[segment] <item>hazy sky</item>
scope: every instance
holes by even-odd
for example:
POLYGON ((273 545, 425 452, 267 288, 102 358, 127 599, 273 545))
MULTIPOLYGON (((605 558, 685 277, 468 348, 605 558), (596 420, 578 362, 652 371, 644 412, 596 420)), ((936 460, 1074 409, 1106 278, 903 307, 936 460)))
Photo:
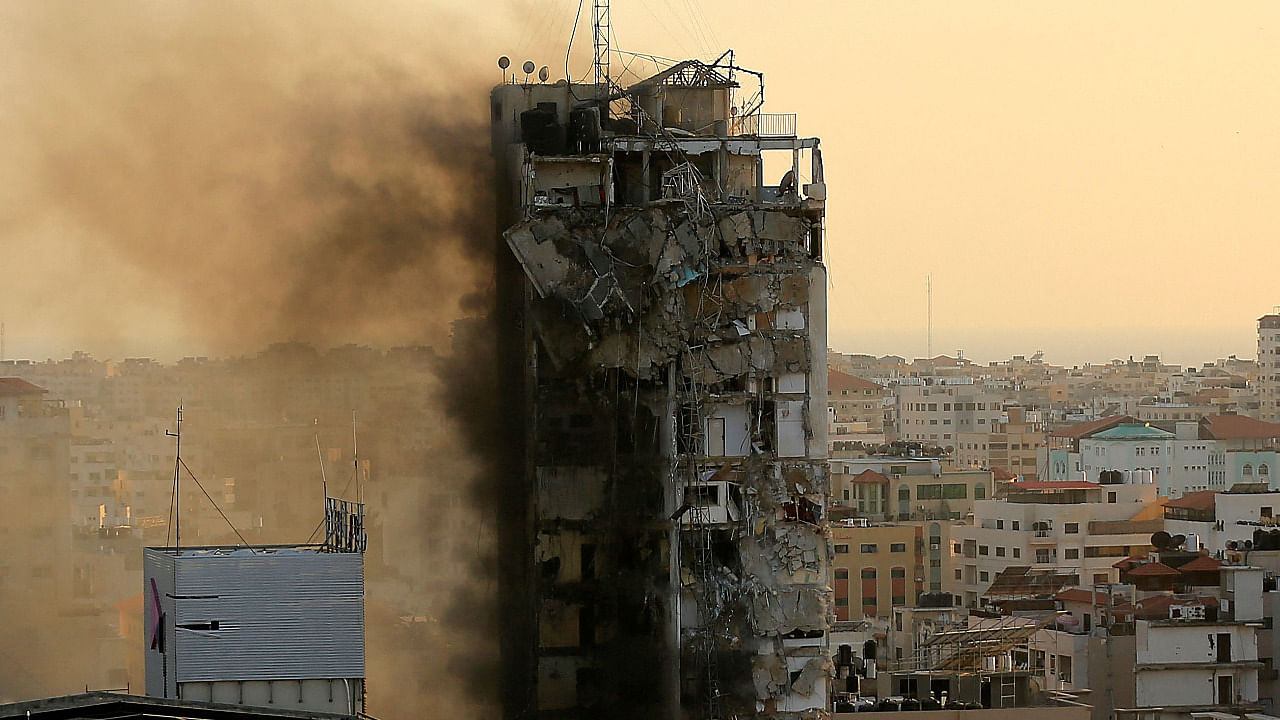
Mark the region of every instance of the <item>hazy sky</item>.
MULTIPOLYGON (((1194 363, 1228 354, 1255 355, 1254 320, 1280 302, 1274 197, 1280 185, 1280 6, 1273 2, 1216 4, 1184 2, 843 2, 805 4, 708 0, 613 0, 615 47, 664 55, 711 57, 732 46, 741 64, 767 72, 767 112, 798 112, 800 133, 822 137, 828 188, 828 258, 832 274, 831 342, 838 350, 920 356, 926 349, 926 276, 934 276, 934 353, 956 351, 981 361, 1044 349, 1051 361, 1068 363, 1158 353, 1175 362, 1194 363)), ((84 273, 118 272, 123 282, 147 284, 123 261, 94 256, 81 228, 46 229, 37 243, 30 235, 5 238, 33 271, 0 288, 0 313, 9 325, 9 355, 59 354, 81 346, 105 355, 136 345, 136 354, 170 352, 187 338, 179 311, 149 302, 129 306, 129 319, 101 347, 65 328, 76 304, 103 300, 60 291, 84 273)), ((390 3, 366 18, 370 49, 381 51, 379 31, 393 31, 398 42, 456 45, 434 69, 441 81, 488 68, 498 82, 497 54, 548 65, 559 78, 578 0, 540 0, 476 5, 473 18, 460 17, 457 3, 390 3)), ((286 25, 295 14, 362 13, 363 3, 267 3, 286 25)), ((585 2, 571 61, 574 74, 585 72, 590 50, 590 2, 585 2)), ((108 302, 130 303, 128 292, 108 302)))

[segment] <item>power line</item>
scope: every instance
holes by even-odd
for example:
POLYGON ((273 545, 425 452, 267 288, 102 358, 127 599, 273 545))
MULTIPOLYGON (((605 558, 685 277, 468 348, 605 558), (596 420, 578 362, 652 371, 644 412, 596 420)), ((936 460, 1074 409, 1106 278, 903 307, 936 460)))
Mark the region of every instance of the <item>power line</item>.
POLYGON ((179 458, 178 462, 200 489, 204 495, 210 502, 218 513, 246 547, 252 552, 256 554, 256 550, 251 547, 250 544, 238 530, 222 510, 214 499, 208 493, 198 479, 181 458, 179 458))

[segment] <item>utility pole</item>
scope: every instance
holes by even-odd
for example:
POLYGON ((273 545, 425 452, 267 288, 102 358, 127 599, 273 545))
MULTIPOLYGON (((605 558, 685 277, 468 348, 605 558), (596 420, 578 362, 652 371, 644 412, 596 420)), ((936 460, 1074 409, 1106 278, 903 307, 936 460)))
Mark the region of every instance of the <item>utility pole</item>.
POLYGON ((610 67, 610 32, 611 28, 609 0, 593 0, 594 57, 593 61, 594 81, 597 85, 608 84, 610 67))

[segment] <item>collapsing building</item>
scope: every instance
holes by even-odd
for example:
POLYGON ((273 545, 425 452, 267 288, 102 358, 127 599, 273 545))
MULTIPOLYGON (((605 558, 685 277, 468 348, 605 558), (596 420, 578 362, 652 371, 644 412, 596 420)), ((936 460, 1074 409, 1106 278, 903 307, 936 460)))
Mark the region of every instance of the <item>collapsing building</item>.
POLYGON ((832 615, 828 570, 831 548, 824 517, 829 493, 826 433, 826 272, 822 263, 825 190, 818 139, 796 137, 794 116, 762 114, 763 77, 737 66, 728 55, 712 63, 685 61, 624 89, 606 77, 593 84, 502 84, 491 95, 500 230, 499 291, 507 366, 504 389, 521 410, 500 532, 506 716, 573 717, 605 712, 614 717, 780 717, 826 713, 830 668, 827 635, 832 615), (775 185, 764 184, 766 168, 783 178, 775 185))

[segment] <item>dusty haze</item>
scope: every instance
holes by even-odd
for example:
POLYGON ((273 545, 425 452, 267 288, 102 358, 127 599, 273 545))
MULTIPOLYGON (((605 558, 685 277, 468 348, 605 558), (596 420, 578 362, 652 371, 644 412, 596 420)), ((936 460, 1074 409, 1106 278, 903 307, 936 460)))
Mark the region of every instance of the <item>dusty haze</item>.
POLYGON ((453 59, 473 25, 434 9, 433 21, 454 31, 414 38, 407 24, 420 18, 392 4, 108 3, 85 4, 9 3, 1 10, 8 32, 4 84, 13 105, 0 116, 5 137, 3 233, 22 248, 36 274, 19 282, 54 308, 23 308, 68 335, 95 338, 138 335, 158 305, 216 354, 253 350, 278 340, 379 343, 438 342, 487 282, 492 221, 487 200, 489 158, 485 99, 493 74, 476 75, 453 59))
MULTIPOLYGON (((411 536, 436 510, 428 501, 432 487, 479 499, 490 495, 491 461, 500 448, 485 436, 498 412, 485 316, 492 301, 493 223, 486 100, 496 69, 459 62, 519 15, 500 10, 482 28, 448 10, 393 3, 101 2, 92 4, 6 3, 0 13, 8 31, 0 49, 0 83, 11 103, 0 114, 0 231, 24 266, 9 297, 27 300, 13 315, 107 352, 142 355, 130 342, 179 328, 196 347, 219 354, 251 354, 271 343, 433 345, 441 356, 426 398, 406 399, 407 415, 366 419, 372 427, 424 438, 412 452, 391 449, 373 467, 396 467, 401 487, 382 487, 413 510, 386 522, 387 542, 411 536)), ((476 509, 465 523, 472 574, 461 578, 399 577, 386 588, 447 584, 457 599, 429 620, 445 629, 424 637, 418 663, 406 662, 397 620, 414 602, 370 588, 370 711, 383 718, 422 716, 430 707, 465 716, 494 669, 493 648, 482 642, 492 611, 491 517, 476 509)), ((45 647, 25 674, 31 692, 60 689, 55 659, 75 646, 70 637, 66 647, 45 647)), ((284 481, 314 486, 313 470, 284 481)), ((5 687, 0 695, 22 695, 26 687, 5 687)), ((25 622, 47 621, 34 606, 25 622)))

